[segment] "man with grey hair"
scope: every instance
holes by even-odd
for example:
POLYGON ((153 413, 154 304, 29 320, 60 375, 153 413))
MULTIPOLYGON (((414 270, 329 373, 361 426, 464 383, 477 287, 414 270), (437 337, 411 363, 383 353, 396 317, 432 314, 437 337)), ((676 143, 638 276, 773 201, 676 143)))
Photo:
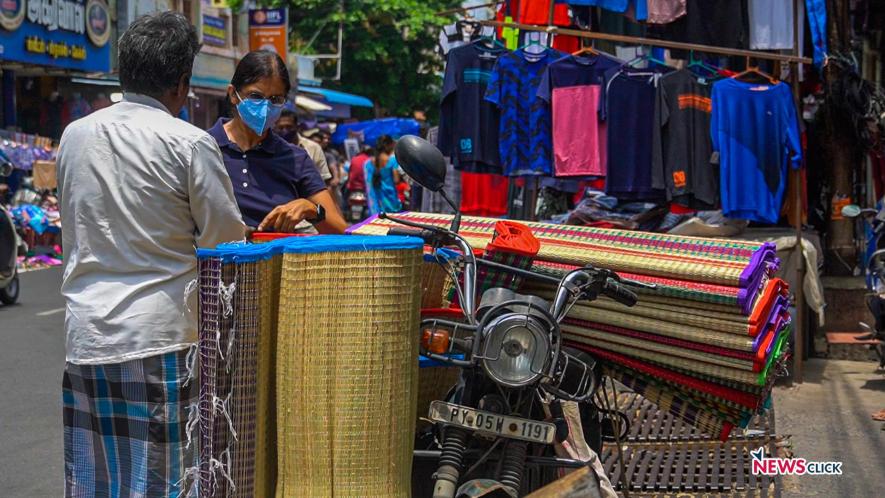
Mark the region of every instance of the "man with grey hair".
POLYGON ((195 294, 185 290, 197 276, 194 246, 205 247, 243 239, 245 230, 216 141, 205 132, 175 117, 186 102, 194 59, 200 49, 195 29, 181 13, 165 12, 136 19, 119 40, 119 74, 124 100, 70 124, 62 136, 58 157, 63 242, 66 254, 62 290, 66 303, 66 365, 63 380, 65 471, 65 495, 71 497, 156 497, 185 496, 193 492, 194 445, 188 444, 187 421, 196 419, 197 381, 191 378, 197 332, 195 294))

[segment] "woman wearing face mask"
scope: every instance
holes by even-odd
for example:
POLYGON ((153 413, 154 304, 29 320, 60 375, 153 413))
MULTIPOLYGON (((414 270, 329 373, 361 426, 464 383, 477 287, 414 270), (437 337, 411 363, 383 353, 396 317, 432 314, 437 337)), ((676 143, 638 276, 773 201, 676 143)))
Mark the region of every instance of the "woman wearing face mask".
POLYGON ((235 109, 233 119, 220 119, 209 131, 219 145, 245 225, 259 231, 292 232, 302 220, 312 223, 320 233, 343 233, 346 224, 318 171, 304 150, 287 142, 271 130, 283 109, 291 86, 288 71, 282 60, 276 53, 268 51, 249 52, 239 63, 228 88, 228 100, 235 109))

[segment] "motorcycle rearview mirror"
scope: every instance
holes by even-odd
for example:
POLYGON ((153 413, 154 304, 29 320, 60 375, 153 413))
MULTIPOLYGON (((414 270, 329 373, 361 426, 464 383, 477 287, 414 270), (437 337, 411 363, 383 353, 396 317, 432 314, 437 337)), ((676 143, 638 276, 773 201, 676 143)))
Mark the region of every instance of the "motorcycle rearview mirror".
POLYGON ((409 176, 423 187, 434 192, 439 192, 443 190, 445 184, 446 170, 446 161, 441 152, 429 142, 416 136, 406 134, 397 143, 395 149, 395 156, 398 163, 409 176))
POLYGON ((428 141, 413 135, 405 135, 399 139, 395 147, 395 156, 398 163, 407 174, 411 178, 426 189, 439 194, 456 213, 451 226, 450 231, 457 233, 459 228, 461 215, 458 206, 452 201, 444 190, 447 167, 447 162, 440 150, 428 141))
POLYGON ((14 169, 13 165, 9 162, 3 161, 0 164, 0 178, 7 177, 11 175, 14 169))

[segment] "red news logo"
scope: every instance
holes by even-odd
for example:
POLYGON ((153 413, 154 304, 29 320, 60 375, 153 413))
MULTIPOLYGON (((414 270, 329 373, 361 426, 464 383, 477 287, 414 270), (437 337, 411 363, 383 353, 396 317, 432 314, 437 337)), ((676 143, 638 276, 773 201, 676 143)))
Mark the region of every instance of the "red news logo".
POLYGON ((760 447, 755 451, 751 451, 752 461, 752 473, 755 475, 765 475, 769 476, 778 475, 842 475, 842 462, 810 462, 803 458, 765 458, 764 447, 760 447))

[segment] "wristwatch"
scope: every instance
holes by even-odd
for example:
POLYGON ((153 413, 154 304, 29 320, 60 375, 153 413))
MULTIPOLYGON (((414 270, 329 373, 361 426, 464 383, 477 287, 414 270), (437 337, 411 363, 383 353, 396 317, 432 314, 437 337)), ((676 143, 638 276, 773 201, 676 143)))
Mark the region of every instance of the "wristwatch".
POLYGON ((317 214, 315 218, 306 220, 310 223, 315 225, 319 223, 324 221, 326 217, 326 211, 322 204, 316 203, 316 210, 317 214))

